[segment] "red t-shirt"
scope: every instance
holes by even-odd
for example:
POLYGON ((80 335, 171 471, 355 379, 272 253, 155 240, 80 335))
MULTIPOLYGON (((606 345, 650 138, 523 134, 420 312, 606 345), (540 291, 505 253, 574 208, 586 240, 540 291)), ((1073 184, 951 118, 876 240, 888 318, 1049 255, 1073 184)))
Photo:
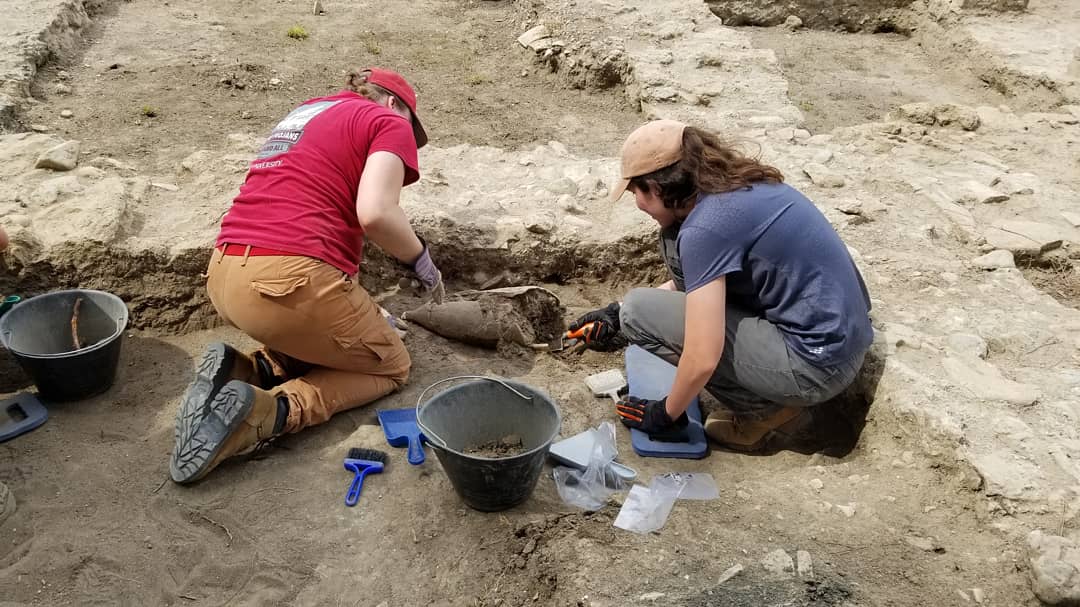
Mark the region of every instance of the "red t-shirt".
POLYGON ((344 91, 333 96, 311 99, 294 110, 276 126, 251 165, 244 183, 222 223, 216 246, 233 243, 273 249, 321 260, 351 275, 357 273, 362 254, 364 235, 356 214, 357 190, 367 157, 376 151, 389 151, 401 158, 405 167, 404 187, 419 179, 417 149, 411 125, 407 119, 351 91, 344 91))

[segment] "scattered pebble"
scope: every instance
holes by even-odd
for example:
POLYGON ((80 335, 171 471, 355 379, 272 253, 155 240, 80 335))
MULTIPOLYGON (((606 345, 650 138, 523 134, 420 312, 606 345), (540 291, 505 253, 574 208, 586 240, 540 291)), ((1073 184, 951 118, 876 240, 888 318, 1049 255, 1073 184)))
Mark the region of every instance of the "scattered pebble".
POLYGON ((736 496, 741 499, 743 500, 747 500, 751 499, 751 495, 747 492, 742 490, 737 490, 736 492, 736 496))
POLYGON ((69 119, 73 117, 74 116, 74 112, 70 110, 64 110, 59 113, 61 118, 69 119))
POLYGON ((35 132, 44 133, 49 131, 49 127, 45 125, 37 124, 31 124, 30 129, 35 132))
POLYGON ((808 483, 811 488, 817 491, 823 490, 824 485, 823 480, 816 478, 809 481, 808 483))
POLYGON ((795 571, 795 565, 793 560, 790 555, 781 549, 777 549, 770 552, 762 558, 761 564, 765 570, 775 575, 786 577, 792 577, 795 571))
POLYGON ((803 166, 802 170, 816 186, 827 188, 839 188, 844 186, 846 182, 844 178, 830 171, 826 166, 812 162, 803 166))
POLYGON ((723 572, 718 580, 717 585, 721 585, 733 578, 744 570, 743 564, 734 564, 723 572))
POLYGON ((786 19, 784 23, 784 27, 788 29, 793 31, 802 27, 803 25, 803 20, 799 17, 795 15, 791 15, 786 19))
POLYGON ((151 182, 151 186, 153 187, 171 192, 176 192, 180 189, 177 185, 168 183, 158 182, 151 182))
POLYGON ((835 505, 836 509, 840 512, 846 517, 853 517, 856 512, 856 503, 852 503, 847 505, 835 505))
POLYGON ((809 580, 813 578, 813 572, 812 559, 810 553, 804 550, 798 550, 796 556, 798 576, 804 580, 809 580))
POLYGON ((79 141, 67 141, 44 152, 39 156, 35 164, 35 168, 51 169, 57 171, 68 171, 73 169, 77 166, 80 146, 79 141))
POLYGON ((651 593, 646 593, 639 596, 639 600, 653 602, 665 596, 665 594, 661 592, 649 592, 651 593))
POLYGON ((274 77, 276 78, 271 78, 268 82, 268 84, 272 87, 277 87, 282 85, 283 81, 281 79, 274 77))

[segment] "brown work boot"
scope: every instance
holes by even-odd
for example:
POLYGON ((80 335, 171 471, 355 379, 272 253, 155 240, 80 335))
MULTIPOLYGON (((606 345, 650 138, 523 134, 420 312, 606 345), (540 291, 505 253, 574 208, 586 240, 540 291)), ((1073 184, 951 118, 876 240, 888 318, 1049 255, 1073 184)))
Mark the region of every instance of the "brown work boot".
POLYGON ((198 402, 189 408, 182 408, 177 417, 176 440, 170 466, 171 476, 176 483, 189 483, 199 480, 227 458, 250 451, 260 443, 281 434, 288 412, 288 399, 283 395, 277 395, 234 379, 221 388, 208 406, 198 406, 198 402))
POLYGON ((762 450, 771 433, 794 433, 797 428, 803 424, 804 418, 808 418, 807 409, 802 407, 784 407, 764 419, 756 419, 738 414, 726 409, 721 409, 709 414, 704 425, 705 433, 714 440, 728 448, 739 451, 752 452, 762 450))
POLYGON ((221 388, 231 380, 239 380, 260 387, 269 388, 272 379, 272 372, 266 372, 269 367, 262 359, 258 361, 241 353, 227 344, 217 342, 209 345, 197 367, 195 378, 188 387, 181 402, 180 411, 208 406, 221 388))

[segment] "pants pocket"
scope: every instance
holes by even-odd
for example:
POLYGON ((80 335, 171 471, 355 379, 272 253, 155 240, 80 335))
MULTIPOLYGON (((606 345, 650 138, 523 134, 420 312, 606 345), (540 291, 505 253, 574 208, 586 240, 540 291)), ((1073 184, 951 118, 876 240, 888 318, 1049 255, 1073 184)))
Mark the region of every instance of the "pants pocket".
POLYGON ((397 345, 391 341, 387 335, 387 331, 379 331, 380 327, 370 324, 374 322, 386 323, 385 319, 380 316, 375 320, 370 320, 363 317, 354 317, 352 323, 341 330, 336 330, 333 335, 333 339, 344 351, 360 354, 371 354, 381 362, 387 361, 393 357, 397 351, 397 345))
POLYGON ((310 280, 307 276, 297 276, 280 278, 253 280, 250 284, 252 289, 261 294, 270 297, 284 297, 309 284, 310 280))

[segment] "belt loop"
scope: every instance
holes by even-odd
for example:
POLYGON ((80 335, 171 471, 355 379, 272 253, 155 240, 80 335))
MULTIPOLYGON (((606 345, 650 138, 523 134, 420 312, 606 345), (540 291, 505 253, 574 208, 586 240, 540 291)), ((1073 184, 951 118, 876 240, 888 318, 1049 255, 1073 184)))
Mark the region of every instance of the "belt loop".
POLYGON ((229 244, 224 242, 220 248, 215 248, 215 254, 217 257, 216 263, 220 265, 225 255, 225 252, 229 244))
POLYGON ((246 245, 245 250, 241 264, 240 263, 241 267, 245 267, 250 255, 251 249, 252 249, 251 245, 246 245))

